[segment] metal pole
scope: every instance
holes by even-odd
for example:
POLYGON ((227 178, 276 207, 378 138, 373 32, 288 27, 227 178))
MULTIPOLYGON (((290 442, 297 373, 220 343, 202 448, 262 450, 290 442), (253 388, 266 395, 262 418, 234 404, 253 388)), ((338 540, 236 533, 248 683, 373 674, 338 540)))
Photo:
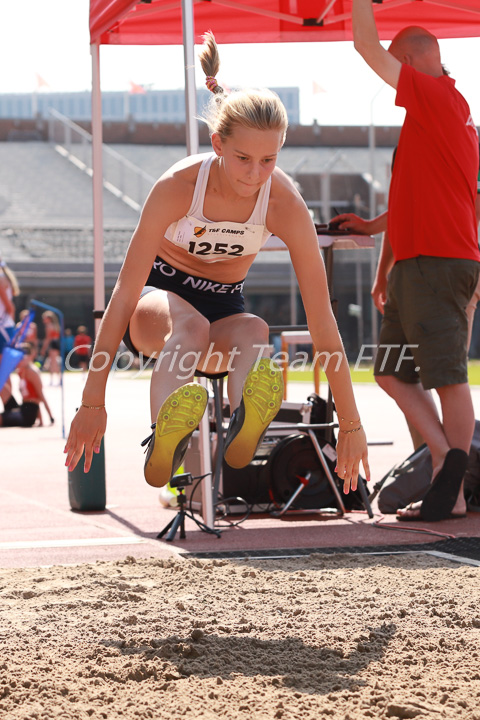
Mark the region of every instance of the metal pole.
MULTIPOLYGON (((297 311, 298 307, 297 300, 297 290, 298 284, 292 264, 290 263, 289 275, 290 279, 290 325, 297 325, 297 311)), ((297 177, 300 170, 308 161, 308 157, 302 157, 296 164, 293 169, 291 175, 296 186, 300 189, 297 177)))
MULTIPOLYGON (((374 102, 386 85, 382 85, 372 98, 370 104, 369 146, 370 172, 369 199, 369 211, 371 219, 376 216, 376 206, 375 177, 376 170, 375 163, 375 146, 376 142, 375 137, 374 108, 374 102)), ((370 304, 371 309, 372 327, 372 343, 376 345, 378 338, 378 320, 377 311, 372 300, 370 304)), ((376 269, 376 259, 377 255, 376 246, 372 254, 370 266, 370 281, 372 287, 376 269)))
MULTIPOLYGON (((370 109, 369 144, 370 172, 369 199, 369 212, 371 218, 375 217, 376 211, 376 198, 374 186, 375 170, 375 129, 373 111, 373 107, 374 101, 380 91, 377 91, 371 102, 370 109)), ((372 342, 376 346, 378 338, 378 318, 376 308, 372 300, 370 301, 372 324, 372 342)), ((376 269, 376 242, 373 252, 373 262, 370 263, 370 287, 372 287, 374 281, 376 269)))
POLYGON ((93 225, 94 247, 93 267, 94 277, 94 302, 95 334, 97 334, 102 314, 105 308, 104 252, 103 254, 103 193, 102 132, 102 116, 100 78, 100 43, 91 44, 92 66, 92 158, 93 180, 93 225))
POLYGON ((290 292, 290 324, 293 326, 297 324, 297 281, 295 273, 291 262, 289 268, 290 292))
POLYGON ((321 190, 322 210, 322 214, 323 222, 328 223, 331 218, 331 176, 330 169, 326 170, 328 171, 322 172, 321 181, 321 190))
MULTIPOLYGON (((199 153, 199 140, 196 104, 195 69, 194 46, 194 27, 193 4, 192 0, 181 0, 185 73, 185 98, 187 145, 187 155, 193 155, 199 153)), ((212 473, 209 411, 208 407, 199 426, 199 437, 201 474, 206 476, 202 482, 202 515, 204 522, 209 528, 213 528, 214 522, 212 473)), ((207 388, 207 381, 203 378, 199 378, 200 384, 207 388)))
POLYGON ((369 129, 369 158, 370 172, 369 195, 369 212, 372 219, 375 215, 375 209, 376 203, 374 183, 375 173, 375 126, 373 122, 373 111, 371 105, 371 119, 369 129))
POLYGON ((381 93, 385 86, 386 85, 382 85, 372 98, 370 104, 370 114, 369 137, 369 148, 370 170, 369 201, 369 209, 371 218, 375 217, 376 211, 375 175, 376 174, 375 159, 375 146, 376 142, 375 135, 374 110, 374 103, 379 94, 381 93))
POLYGON ((357 256, 355 264, 356 286, 356 303, 361 309, 357 319, 357 341, 358 349, 360 349, 363 343, 364 327, 362 281, 362 264, 357 252, 357 256))
POLYGON ((194 27, 193 4, 192 0, 182 0, 182 16, 183 38, 185 73, 185 100, 186 122, 187 144, 187 154, 191 155, 199 153, 199 139, 196 104, 195 68, 194 47, 194 27))
MULTIPOLYGON (((214 528, 213 489, 210 431, 209 408, 208 405, 199 426, 200 467, 201 474, 205 476, 202 482, 202 517, 205 524, 210 528, 214 528)), ((204 378, 198 378, 199 384, 208 389, 208 381, 204 378)))

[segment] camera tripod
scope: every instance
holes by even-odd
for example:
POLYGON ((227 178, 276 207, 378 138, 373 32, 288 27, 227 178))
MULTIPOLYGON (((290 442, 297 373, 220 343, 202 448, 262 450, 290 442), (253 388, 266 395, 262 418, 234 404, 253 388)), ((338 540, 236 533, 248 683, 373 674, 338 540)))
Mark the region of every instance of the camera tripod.
POLYGON ((174 476, 170 482, 170 487, 177 488, 178 492, 177 498, 179 509, 175 516, 161 531, 157 536, 157 540, 166 535, 165 540, 171 542, 175 537, 177 531, 180 527, 180 539, 186 539, 185 526, 185 518, 187 517, 193 520, 202 531, 216 535, 219 539, 221 536, 221 532, 209 527, 205 524, 196 518, 192 512, 186 508, 186 503, 185 486, 192 484, 193 480, 198 478, 193 478, 190 473, 174 476))

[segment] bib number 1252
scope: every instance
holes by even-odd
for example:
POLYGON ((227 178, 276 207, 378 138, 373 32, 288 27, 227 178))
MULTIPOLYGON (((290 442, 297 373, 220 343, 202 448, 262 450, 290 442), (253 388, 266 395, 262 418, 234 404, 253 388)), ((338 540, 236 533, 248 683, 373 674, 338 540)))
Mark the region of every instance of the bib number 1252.
POLYGON ((219 242, 214 244, 206 241, 200 242, 190 241, 189 243, 188 252, 192 254, 200 256, 213 255, 218 255, 241 256, 244 250, 244 246, 239 244, 230 245, 227 243, 223 243, 219 242))

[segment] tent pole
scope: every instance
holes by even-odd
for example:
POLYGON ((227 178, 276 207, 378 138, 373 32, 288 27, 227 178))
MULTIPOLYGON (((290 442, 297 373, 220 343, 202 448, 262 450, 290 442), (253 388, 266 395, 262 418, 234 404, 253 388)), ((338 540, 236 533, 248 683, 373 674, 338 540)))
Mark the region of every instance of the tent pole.
POLYGON ((100 85, 100 46, 98 42, 91 45, 92 67, 92 158, 93 180, 93 227, 94 249, 93 262, 94 284, 94 304, 95 334, 96 336, 105 306, 104 254, 103 251, 103 199, 102 126, 101 90, 100 85))
POLYGON ((194 46, 194 27, 193 4, 192 0, 182 0, 182 20, 183 36, 184 58, 185 82, 185 98, 187 145, 187 155, 193 155, 199 153, 199 140, 196 104, 195 69, 194 46))
MULTIPOLYGON (((187 155, 193 155, 199 153, 199 139, 196 102, 194 42, 194 27, 193 0, 182 0, 182 20, 185 74, 185 96, 187 147, 187 155)), ((212 470, 209 412, 208 407, 199 425, 199 442, 201 474, 206 476, 202 482, 202 517, 205 524, 212 529, 214 525, 212 470)), ((207 388, 207 382, 202 377, 199 382, 207 388)))

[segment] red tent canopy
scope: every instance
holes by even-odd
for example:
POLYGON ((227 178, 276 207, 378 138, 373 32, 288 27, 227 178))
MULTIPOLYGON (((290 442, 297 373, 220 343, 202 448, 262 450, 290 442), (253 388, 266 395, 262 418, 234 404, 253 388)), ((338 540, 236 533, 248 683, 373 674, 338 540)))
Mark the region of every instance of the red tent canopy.
MULTIPOLYGON (((219 43, 314 42, 352 40, 351 21, 352 0, 193 0, 196 35, 200 35, 208 29, 212 29, 219 43)), ((183 44, 181 0, 90 0, 90 30, 92 43, 125 45, 158 44, 183 44)), ((480 36, 480 0, 382 0, 373 0, 377 26, 381 39, 391 39, 400 28, 409 25, 422 25, 440 38, 467 37, 480 36)))

